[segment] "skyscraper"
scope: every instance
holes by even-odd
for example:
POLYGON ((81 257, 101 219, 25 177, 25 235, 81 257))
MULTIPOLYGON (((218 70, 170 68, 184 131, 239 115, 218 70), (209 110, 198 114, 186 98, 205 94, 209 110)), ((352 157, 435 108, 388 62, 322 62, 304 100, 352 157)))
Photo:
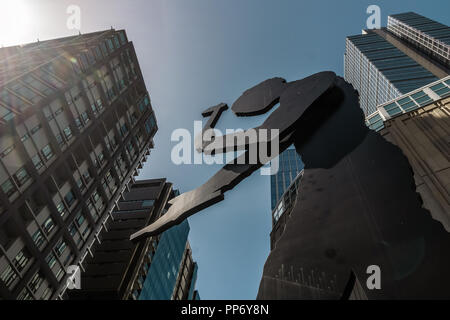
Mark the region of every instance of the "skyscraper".
POLYGON ((110 30, 0 49, 0 136, 0 277, 0 297, 4 299, 54 299, 59 297, 66 284, 68 266, 78 264, 85 258, 109 219, 116 203, 149 154, 157 127, 149 96, 141 73, 132 42, 128 41, 125 30, 110 30))
POLYGON ((392 33, 401 39, 406 41, 441 63, 447 67, 450 67, 450 28, 447 26, 413 12, 392 15, 388 17, 388 22, 387 29, 392 33))
MULTIPOLYGON (((390 16, 388 29, 364 30, 363 34, 346 37, 346 51, 344 57, 344 78, 356 88, 360 95, 360 104, 366 116, 376 111, 376 106, 449 75, 448 64, 437 56, 424 49, 430 47, 438 53, 445 52, 444 44, 440 42, 426 47, 418 45, 422 42, 416 42, 413 34, 409 31, 405 31, 404 26, 411 24, 410 28, 417 27, 421 28, 422 24, 432 25, 432 28, 441 28, 439 32, 447 35, 450 28, 414 13, 408 13, 390 16), (402 19, 401 27, 397 19, 402 19), (416 18, 410 20, 412 16, 416 18)), ((419 39, 425 37, 420 34, 419 39)))
POLYGON ((162 234, 160 239, 146 278, 139 299, 142 300, 195 300, 199 297, 195 288, 198 266, 193 260, 190 245, 188 241, 189 227, 187 220, 178 225, 173 227, 162 234))
POLYGON ((286 150, 279 155, 279 169, 276 174, 271 176, 271 209, 273 210, 285 192, 300 172, 303 170, 304 166, 302 162, 300 157, 295 150, 296 149, 291 148, 286 150))
POLYGON ((81 290, 66 290, 70 299, 79 300, 183 300, 196 298, 195 284, 197 273, 197 265, 193 260, 188 240, 189 226, 187 221, 168 230, 162 234, 136 243, 130 242, 130 235, 154 221, 166 212, 167 202, 177 194, 172 188, 172 184, 163 179, 152 179, 132 182, 112 214, 113 220, 108 222, 105 229, 98 235, 98 240, 91 249, 91 254, 86 257, 81 264, 83 271, 81 275, 81 290))
POLYGON ((298 191, 298 186, 303 173, 304 164, 294 148, 289 148, 279 155, 279 170, 276 174, 271 176, 271 197, 272 219, 272 230, 270 236, 272 249, 284 229, 285 222, 288 215, 284 215, 285 212, 289 212, 296 200, 298 191))

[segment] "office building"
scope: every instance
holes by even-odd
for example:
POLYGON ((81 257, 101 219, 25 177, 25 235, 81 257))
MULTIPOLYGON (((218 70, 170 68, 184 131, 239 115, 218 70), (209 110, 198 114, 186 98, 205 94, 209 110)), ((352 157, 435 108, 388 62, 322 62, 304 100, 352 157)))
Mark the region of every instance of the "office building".
POLYGON ((275 246, 277 241, 281 236, 285 228, 287 220, 288 219, 293 208, 297 201, 297 197, 299 192, 299 185, 302 179, 304 171, 302 170, 291 183, 282 195, 278 201, 275 207, 272 211, 272 230, 270 234, 271 251, 275 246))
POLYGON ((387 29, 392 33, 401 39, 406 41, 441 63, 447 67, 450 67, 450 28, 447 26, 412 12, 411 12, 388 16, 388 20, 387 29))
POLYGON ((109 219, 116 203, 141 167, 153 146, 153 137, 157 130, 157 125, 133 45, 127 38, 125 31, 112 29, 104 31, 0 49, 0 228, 0 298, 5 299, 60 299, 67 284, 67 266, 82 265, 109 219))
POLYGON ((281 235, 285 225, 286 220, 289 216, 289 213, 296 201, 298 190, 298 186, 303 175, 303 171, 304 165, 300 157, 294 148, 289 148, 279 155, 279 170, 276 174, 271 176, 271 198, 272 220, 272 231, 270 235, 271 245, 272 250, 277 240, 281 235))
POLYGON ((187 221, 166 231, 161 235, 153 237, 134 243, 130 239, 130 235, 138 231, 147 225, 153 222, 166 212, 167 201, 177 194, 165 179, 154 179, 133 182, 124 194, 106 227, 98 236, 98 240, 91 249, 91 254, 82 262, 81 285, 81 290, 67 290, 68 297, 73 300, 183 300, 196 298, 195 284, 197 273, 197 265, 193 261, 188 241, 189 225, 187 221))
POLYGON ((299 155, 297 153, 294 148, 289 148, 279 155, 279 169, 276 174, 271 176, 271 209, 274 210, 279 201, 282 197, 285 192, 300 172, 303 170, 304 166, 299 155))
POLYGON ((450 233, 450 182, 449 139, 450 117, 450 76, 442 79, 415 90, 379 106, 376 112, 366 118, 367 124, 370 128, 377 131, 389 141, 398 146, 408 159, 414 172, 417 191, 421 197, 425 208, 429 210, 433 218, 441 222, 450 233))
POLYGON ((387 28, 364 30, 363 34, 346 37, 346 51, 344 57, 344 74, 345 80, 351 83, 360 94, 360 104, 366 117, 376 111, 376 107, 381 104, 449 75, 448 60, 445 61, 445 54, 448 58, 448 44, 445 44, 450 28, 414 13, 404 13, 406 14, 393 15, 389 17, 389 24, 387 28), (433 30, 416 36, 409 30, 433 30), (427 45, 422 45, 422 37, 427 45), (403 26, 409 27, 407 31, 403 26))
POLYGON ((198 293, 195 289, 198 268, 192 257, 192 252, 188 240, 188 236, 190 228, 187 219, 179 225, 173 227, 162 234, 158 244, 157 250, 153 257, 152 264, 150 265, 149 272, 145 280, 142 291, 139 297, 140 300, 199 300, 198 293))

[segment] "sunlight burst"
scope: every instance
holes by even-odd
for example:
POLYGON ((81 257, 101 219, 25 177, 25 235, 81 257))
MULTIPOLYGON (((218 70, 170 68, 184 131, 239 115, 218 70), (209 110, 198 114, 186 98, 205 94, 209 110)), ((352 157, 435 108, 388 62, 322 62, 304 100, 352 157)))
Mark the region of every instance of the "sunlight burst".
POLYGON ((32 28, 31 17, 28 0, 0 0, 0 46, 7 46, 21 44, 25 41, 27 33, 29 33, 31 28, 32 28))

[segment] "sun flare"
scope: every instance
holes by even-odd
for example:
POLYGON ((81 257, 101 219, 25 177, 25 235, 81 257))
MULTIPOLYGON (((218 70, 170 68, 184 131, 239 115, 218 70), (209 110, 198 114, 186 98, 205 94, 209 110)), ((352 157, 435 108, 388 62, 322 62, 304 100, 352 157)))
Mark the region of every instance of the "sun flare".
POLYGON ((31 23, 31 16, 29 6, 29 0, 0 0, 0 46, 5 46, 21 44, 25 42, 27 38, 27 33, 30 33, 31 23))

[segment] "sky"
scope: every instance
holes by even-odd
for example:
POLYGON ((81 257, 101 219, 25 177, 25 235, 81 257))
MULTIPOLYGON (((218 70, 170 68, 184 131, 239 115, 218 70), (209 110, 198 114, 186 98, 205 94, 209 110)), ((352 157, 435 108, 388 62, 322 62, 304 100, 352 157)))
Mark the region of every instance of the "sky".
MULTIPOLYGON (((360 34, 369 16, 365 11, 369 5, 378 5, 381 10, 381 25, 386 26, 388 14, 413 11, 450 26, 450 0, 416 1, 315 0, 311 1, 291 0, 127 0, 0 0, 0 45, 6 46, 78 34, 78 30, 69 30, 67 26, 67 7, 77 5, 81 10, 81 32, 86 33, 112 28, 126 30, 129 39, 133 42, 160 128, 155 138, 155 146, 138 179, 166 177, 181 193, 194 189, 208 180, 222 166, 196 165, 174 165, 170 156, 175 143, 170 140, 172 132, 180 127, 193 132, 193 121, 202 120, 201 111, 222 102, 231 105, 245 90, 268 78, 280 76, 291 82, 317 72, 329 70, 343 76, 343 57, 346 36, 360 34)), ((254 299, 257 293, 264 263, 269 253, 269 235, 271 230, 270 177, 255 173, 225 195, 225 200, 189 218, 191 229, 189 238, 195 259, 199 266, 197 286, 202 299, 254 299)), ((266 117, 238 118, 229 109, 219 120, 216 128, 251 128, 261 123, 266 117)))

